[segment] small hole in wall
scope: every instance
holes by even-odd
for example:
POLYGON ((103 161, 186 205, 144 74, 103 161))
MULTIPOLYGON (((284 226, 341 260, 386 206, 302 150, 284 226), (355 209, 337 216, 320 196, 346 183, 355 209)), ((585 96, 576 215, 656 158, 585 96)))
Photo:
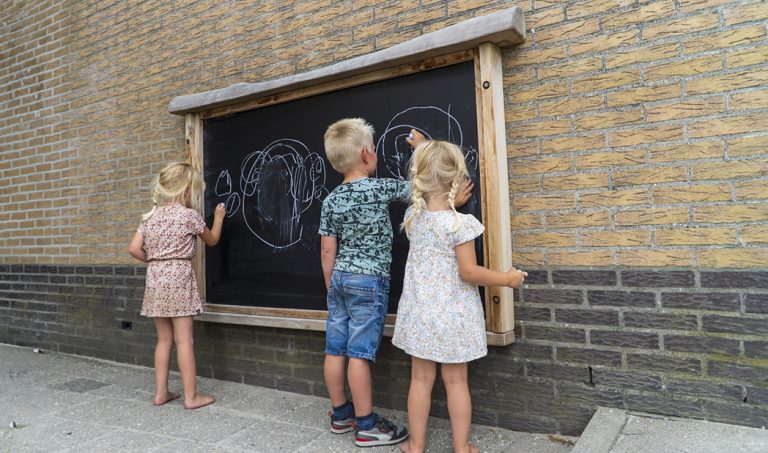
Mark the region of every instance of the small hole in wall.
POLYGON ((593 378, 593 370, 591 366, 589 367, 588 368, 588 379, 589 377, 588 383, 589 385, 594 387, 595 385, 593 378))
POLYGON ((121 329, 126 330, 132 330, 132 322, 130 321, 121 321, 121 329))
POLYGON ((748 402, 748 398, 745 396, 743 399, 743 403, 747 403, 748 402))

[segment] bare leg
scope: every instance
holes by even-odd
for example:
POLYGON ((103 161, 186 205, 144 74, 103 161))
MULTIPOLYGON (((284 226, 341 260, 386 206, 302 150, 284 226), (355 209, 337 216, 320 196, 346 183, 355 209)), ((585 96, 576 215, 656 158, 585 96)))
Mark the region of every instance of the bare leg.
POLYGON ((153 402, 157 406, 165 404, 167 402, 178 398, 180 394, 169 392, 168 385, 170 358, 173 345, 173 326, 170 318, 154 317, 157 334, 157 341, 154 356, 154 360, 156 380, 156 390, 153 402))
POLYGON ((177 352, 177 356, 184 389, 184 407, 187 409, 194 409, 205 406, 214 402, 214 398, 209 395, 197 394, 196 389, 196 365, 193 344, 193 320, 191 316, 172 318, 174 336, 177 352))
POLYGON ((467 363, 458 363, 456 364, 441 364, 441 375, 446 388, 448 407, 452 430, 454 452, 472 452, 477 451, 477 447, 468 443, 471 425, 471 416, 472 410, 467 378, 467 363))
POLYGON ((431 395, 436 375, 436 363, 428 360, 412 357, 412 366, 411 379, 408 397, 408 418, 410 437, 408 441, 401 447, 401 451, 408 453, 422 453, 425 449, 428 420, 431 404, 431 395))
POLYGON ((359 417, 365 416, 372 413, 372 389, 370 364, 367 359, 349 358, 348 375, 349 383, 355 407, 355 415, 359 417))
POLYGON ((346 356, 326 355, 324 366, 324 375, 332 406, 337 407, 342 405, 347 401, 347 397, 345 389, 346 373, 346 356))

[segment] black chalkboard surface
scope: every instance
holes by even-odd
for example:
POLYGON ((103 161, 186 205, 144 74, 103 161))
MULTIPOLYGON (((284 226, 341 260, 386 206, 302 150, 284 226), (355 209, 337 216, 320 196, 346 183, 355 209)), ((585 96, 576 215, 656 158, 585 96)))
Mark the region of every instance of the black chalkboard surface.
MULTIPOLYGON (((325 291, 320 263, 318 228, 322 201, 343 179, 326 160, 323 149, 323 136, 328 125, 341 118, 362 117, 374 126, 379 165, 376 176, 406 179, 411 149, 404 139, 413 127, 430 138, 447 140, 462 145, 475 188, 473 197, 462 210, 482 219, 480 213, 474 66, 472 61, 335 91, 204 121, 203 149, 206 217, 210 225, 216 203, 226 202, 227 213, 219 245, 206 250, 206 303, 294 309, 326 310, 325 291)), ((407 238, 398 230, 407 204, 394 202, 390 209, 394 237, 389 312, 396 313, 408 249, 407 238)), ((482 245, 476 240, 478 258, 482 260, 482 245)))

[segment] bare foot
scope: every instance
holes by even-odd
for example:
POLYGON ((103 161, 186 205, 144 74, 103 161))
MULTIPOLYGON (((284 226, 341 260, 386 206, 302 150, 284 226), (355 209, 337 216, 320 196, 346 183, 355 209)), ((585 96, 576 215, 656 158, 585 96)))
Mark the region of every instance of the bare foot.
POLYGON ((411 444, 410 440, 409 440, 405 442, 401 444, 400 444, 399 448, 401 452, 402 453, 417 453, 417 450, 412 447, 411 444))
POLYGON ((480 451, 476 445, 469 443, 467 443, 465 448, 463 448, 459 450, 454 449, 454 452, 458 453, 459 452, 475 453, 479 453, 480 451))
POLYGON ((184 401, 184 409, 197 409, 211 404, 215 402, 214 396, 203 394, 197 394, 193 399, 184 401))
POLYGON ((156 406, 160 406, 165 404, 170 401, 177 399, 181 396, 179 393, 172 392, 168 392, 164 395, 154 397, 153 404, 156 406))

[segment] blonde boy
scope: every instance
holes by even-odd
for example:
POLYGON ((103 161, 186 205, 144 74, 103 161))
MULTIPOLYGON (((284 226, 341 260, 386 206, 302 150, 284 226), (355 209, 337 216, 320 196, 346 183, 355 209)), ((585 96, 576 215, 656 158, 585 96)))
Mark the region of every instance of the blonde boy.
POLYGON ((409 182, 383 178, 371 178, 376 172, 377 157, 373 139, 373 127, 360 118, 340 120, 328 127, 324 137, 326 156, 335 170, 344 175, 343 183, 335 188, 323 202, 319 232, 321 239, 321 262, 327 290, 328 316, 327 323, 324 374, 333 409, 331 413, 331 432, 342 433, 355 430, 355 445, 362 447, 397 444, 408 437, 407 429, 397 426, 373 412, 370 362, 375 361, 384 326, 388 302, 392 239, 393 233, 388 210, 390 202, 396 199, 408 200, 410 196, 409 182), (347 399, 345 388, 345 373, 348 377, 354 405, 347 399))

